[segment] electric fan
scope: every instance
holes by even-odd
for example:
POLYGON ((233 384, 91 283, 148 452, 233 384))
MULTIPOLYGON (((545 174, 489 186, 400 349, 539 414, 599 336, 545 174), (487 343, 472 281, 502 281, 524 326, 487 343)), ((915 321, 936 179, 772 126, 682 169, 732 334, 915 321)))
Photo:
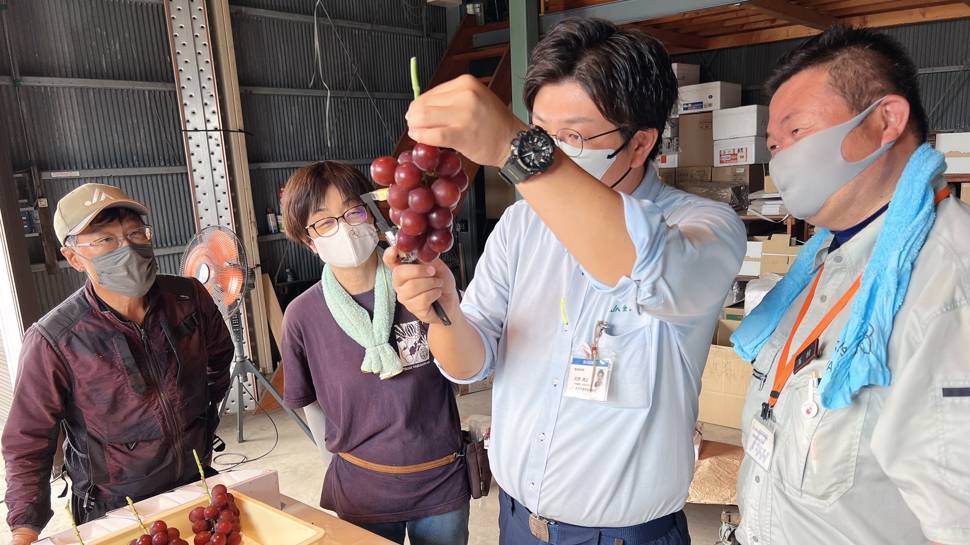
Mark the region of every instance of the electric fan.
POLYGON ((312 436, 308 427, 294 411, 284 406, 280 394, 262 374, 246 353, 240 307, 251 286, 249 269, 244 248, 235 233, 221 226, 211 226, 203 229, 190 240, 183 255, 180 267, 182 276, 195 278, 204 286, 215 302, 223 316, 228 322, 234 346, 234 356, 230 387, 219 406, 219 415, 224 414, 234 389, 237 397, 237 432, 239 442, 243 442, 243 390, 250 374, 254 375, 263 387, 271 394, 312 440, 312 436))

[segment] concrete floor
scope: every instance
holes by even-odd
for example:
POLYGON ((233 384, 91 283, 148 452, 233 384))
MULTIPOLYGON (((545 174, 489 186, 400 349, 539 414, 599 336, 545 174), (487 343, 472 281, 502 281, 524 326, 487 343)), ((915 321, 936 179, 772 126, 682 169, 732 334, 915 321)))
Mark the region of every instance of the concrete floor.
MULTIPOLYGON (((278 471, 281 491, 292 497, 311 505, 317 505, 325 468, 328 461, 321 461, 319 451, 283 412, 276 412, 271 415, 279 431, 279 443, 273 451, 264 458, 248 463, 245 467, 274 469, 278 471)), ((254 458, 263 454, 272 446, 274 438, 273 426, 265 414, 259 413, 245 418, 246 441, 241 444, 236 442, 235 417, 224 417, 219 435, 227 441, 226 452, 239 453, 254 458)), ((470 545, 494 545, 498 543, 498 494, 494 493, 487 497, 471 502, 470 545)), ((695 545, 711 545, 716 542, 721 510, 721 506, 688 505, 687 511, 692 540, 695 545)), ((491 402, 489 391, 459 397, 459 407, 463 418, 472 415, 490 414, 491 402)), ((53 503, 54 516, 45 533, 53 533, 70 527, 64 508, 66 499, 54 498, 53 503)), ((707 427, 704 434, 707 439, 737 443, 736 431, 707 427)), ((10 539, 9 530, 4 523, 0 529, 0 543, 7 543, 10 539)), ((0 519, 5 519, 6 507, 0 504, 0 519)), ((238 460, 238 456, 226 457, 222 461, 230 463, 238 460)), ((57 485, 53 493, 58 494, 63 485, 57 485)), ((226 467, 216 464, 217 469, 226 467)))

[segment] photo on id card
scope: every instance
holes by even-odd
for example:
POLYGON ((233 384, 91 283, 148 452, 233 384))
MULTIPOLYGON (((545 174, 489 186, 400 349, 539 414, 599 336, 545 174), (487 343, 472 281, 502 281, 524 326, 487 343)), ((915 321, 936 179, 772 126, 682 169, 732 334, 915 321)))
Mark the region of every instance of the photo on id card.
POLYGON ((580 355, 574 356, 570 362, 565 393, 567 397, 603 402, 608 400, 610 381, 612 373, 614 359, 612 354, 599 354, 596 359, 580 355))

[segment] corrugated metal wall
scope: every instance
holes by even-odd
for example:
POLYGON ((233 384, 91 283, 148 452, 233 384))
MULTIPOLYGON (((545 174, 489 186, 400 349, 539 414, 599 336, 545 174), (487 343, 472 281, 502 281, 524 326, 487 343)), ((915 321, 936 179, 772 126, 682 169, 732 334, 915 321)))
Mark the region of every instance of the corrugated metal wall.
MULTIPOLYGON (((417 0, 329 0, 324 4, 333 22, 322 15, 317 21, 325 79, 334 92, 331 101, 332 148, 327 146, 324 129, 326 100, 318 82, 315 91, 308 88, 313 67, 314 0, 243 0, 230 2, 243 102, 255 204, 259 219, 268 206, 278 211, 278 190, 298 164, 323 159, 349 160, 365 171, 370 159, 391 149, 404 128, 403 117, 411 93, 406 59, 418 56, 423 81, 429 80, 446 47, 444 11, 417 0)), ((31 134, 35 161, 41 172, 182 167, 185 162, 162 3, 157 0, 10 0, 6 14, 13 53, 25 84, 18 88, 31 134)), ((162 271, 175 274, 181 249, 195 231, 190 190, 186 174, 126 174, 122 176, 45 179, 43 183, 52 207, 68 191, 90 180, 118 185, 151 207, 162 271)), ((38 261, 33 267, 38 297, 45 312, 81 285, 82 277, 62 264, 54 275, 48 275, 38 261)), ((0 79, 0 118, 11 121, 11 146, 15 168, 25 168, 31 163, 19 124, 20 116, 14 87, 9 77, 0 79)), ((288 243, 279 236, 269 236, 265 221, 260 224, 264 271, 274 271, 288 243)), ((320 266, 310 253, 294 246, 286 262, 300 278, 316 277, 320 266)), ((0 77, 12 74, 5 42, 0 33, 0 77)), ((32 238, 31 255, 42 257, 39 239, 32 238)))
MULTIPOLYGON (((24 84, 19 88, 33 145, 33 161, 42 172, 84 170, 139 169, 155 167, 183 167, 185 163, 162 2, 123 0, 66 1, 60 0, 10 0, 6 14, 12 50, 24 84)), ((152 210, 162 271, 169 273, 177 272, 178 247, 185 243, 193 230, 189 184, 184 174, 144 176, 44 179, 43 185, 52 207, 70 190, 90 180, 117 184, 136 198, 144 201, 152 210)), ((38 298, 44 312, 80 286, 84 278, 63 264, 51 276, 36 262, 33 267, 38 298)), ((20 114, 10 81, 0 86, 0 115, 17 127, 12 148, 15 168, 25 168, 31 163, 19 127, 20 114)), ((12 74, 4 48, 0 63, 5 75, 12 74)), ((40 257, 39 239, 31 238, 31 255, 40 257)))
MULTIPOLYGON (((279 211, 278 192, 299 163, 330 159, 350 162, 366 173, 371 159, 391 151, 405 128, 403 116, 411 97, 408 58, 418 56, 422 81, 429 81, 446 48, 444 10, 430 7, 424 22, 418 0, 326 1, 325 6, 335 22, 332 26, 321 10, 315 22, 313 16, 314 0, 230 0, 239 76, 243 92, 243 109, 249 159, 253 166, 251 179, 256 217, 263 220, 267 208, 279 211), (307 89, 314 72, 313 32, 317 27, 324 78, 333 92, 330 107, 331 146, 326 145, 326 97, 318 80, 312 92, 307 89)), ((299 280, 318 278, 321 268, 319 260, 307 249, 287 241, 281 234, 270 235, 266 221, 259 222, 261 269, 271 275, 289 268, 299 280)))
MULTIPOLYGON (((963 19, 889 28, 882 31, 900 41, 909 53, 920 71, 919 80, 923 102, 929 115, 931 129, 935 131, 970 131, 970 20, 963 19)), ((675 56, 675 61, 701 65, 702 81, 728 81, 743 84, 744 104, 767 103, 760 91, 760 85, 767 77, 778 60, 801 40, 774 43, 675 56)))

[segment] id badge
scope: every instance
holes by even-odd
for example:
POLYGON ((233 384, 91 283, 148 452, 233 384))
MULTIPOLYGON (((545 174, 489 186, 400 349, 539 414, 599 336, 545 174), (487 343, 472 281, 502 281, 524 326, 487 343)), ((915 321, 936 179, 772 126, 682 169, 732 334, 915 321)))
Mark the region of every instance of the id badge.
POLYGON ((745 453, 749 456, 760 466, 766 471, 768 471, 773 453, 774 443, 774 435, 773 430, 756 416, 753 418, 745 447, 745 453))
POLYGON ((603 402, 607 401, 610 383, 615 357, 611 354, 600 353, 598 358, 592 358, 585 355, 577 355, 572 358, 569 367, 565 392, 565 397, 603 402))

